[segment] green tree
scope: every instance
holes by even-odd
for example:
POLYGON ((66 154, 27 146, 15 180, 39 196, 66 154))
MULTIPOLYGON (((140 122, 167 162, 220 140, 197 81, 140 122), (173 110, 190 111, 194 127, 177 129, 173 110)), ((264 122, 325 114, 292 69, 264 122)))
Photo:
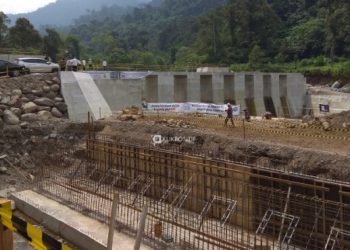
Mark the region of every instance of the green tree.
POLYGON ((0 45, 4 45, 5 41, 5 38, 7 34, 8 29, 7 25, 11 22, 10 21, 6 15, 2 12, 0 10, 0 45))
POLYGON ((39 34, 39 33, 30 22, 30 21, 25 18, 18 18, 15 25, 9 29, 9 39, 14 46, 23 49, 36 48, 40 48, 41 44, 41 38, 39 34))
POLYGON ((260 67, 265 61, 265 56, 264 51, 259 47, 261 46, 255 45, 252 49, 249 55, 249 64, 252 69, 256 69, 260 67))
POLYGON ((327 37, 326 47, 329 53, 329 55, 333 60, 337 56, 344 56, 344 53, 350 53, 350 3, 347 1, 333 1, 327 0, 324 2, 326 11, 326 23, 327 37))
POLYGON ((57 61, 57 55, 63 43, 61 39, 59 34, 53 29, 46 29, 46 31, 47 35, 43 37, 43 53, 49 56, 53 61, 57 61))
POLYGON ((315 55, 320 55, 324 54, 324 48, 326 37, 324 27, 324 20, 318 18, 314 18, 301 23, 296 26, 292 28, 289 34, 285 40, 286 45, 283 50, 283 53, 290 59, 298 59, 307 58, 311 57, 315 55))
POLYGON ((69 57, 73 57, 80 58, 81 48, 80 43, 78 38, 72 35, 70 35, 66 38, 65 42, 66 50, 68 54, 69 57))

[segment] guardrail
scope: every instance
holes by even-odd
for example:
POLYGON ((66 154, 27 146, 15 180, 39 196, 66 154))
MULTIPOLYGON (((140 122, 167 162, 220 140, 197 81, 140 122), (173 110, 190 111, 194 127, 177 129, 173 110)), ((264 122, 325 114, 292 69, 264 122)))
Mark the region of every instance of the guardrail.
POLYGON ((12 238, 8 232, 8 231, 17 232, 30 242, 33 247, 38 250, 46 250, 50 249, 59 250, 74 250, 68 246, 60 241, 54 238, 48 234, 44 232, 38 227, 29 223, 23 219, 17 216, 12 213, 11 202, 10 200, 0 198, 0 249, 7 249, 11 248, 12 243, 10 242, 10 238, 12 238), (4 240, 6 236, 8 239, 4 240))

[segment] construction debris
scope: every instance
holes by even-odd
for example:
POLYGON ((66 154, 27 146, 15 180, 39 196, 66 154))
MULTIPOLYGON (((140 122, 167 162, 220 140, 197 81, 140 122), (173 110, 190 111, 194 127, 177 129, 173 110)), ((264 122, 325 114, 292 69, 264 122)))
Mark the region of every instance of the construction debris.
POLYGON ((171 128, 193 128, 194 126, 189 123, 182 120, 168 119, 161 119, 163 120, 155 121, 155 124, 159 124, 164 125, 171 128))

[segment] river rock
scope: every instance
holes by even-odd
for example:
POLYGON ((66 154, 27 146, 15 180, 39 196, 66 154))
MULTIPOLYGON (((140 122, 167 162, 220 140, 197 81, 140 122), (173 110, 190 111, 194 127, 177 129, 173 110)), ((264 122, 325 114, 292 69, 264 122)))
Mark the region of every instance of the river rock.
POLYGON ((26 97, 21 97, 21 102, 23 103, 27 103, 31 101, 26 97))
POLYGON ((51 111, 51 107, 47 106, 38 106, 38 109, 36 110, 41 111, 51 111))
POLYGON ((42 97, 42 98, 35 99, 34 102, 36 104, 42 106, 48 106, 53 107, 55 105, 53 101, 50 99, 46 97, 42 97))
POLYGON ((55 108, 52 108, 51 112, 54 117, 61 118, 63 115, 58 109, 54 107, 55 108))
POLYGON ((48 111, 42 110, 44 111, 40 111, 37 113, 40 119, 44 120, 48 120, 53 117, 52 116, 52 115, 50 111, 48 111))
POLYGON ((22 109, 24 113, 32 113, 36 111, 37 111, 38 107, 38 105, 36 105, 36 104, 32 102, 27 102, 29 103, 24 103, 26 104, 22 105, 22 109))
POLYGON ((332 88, 336 88, 337 89, 341 87, 341 83, 338 81, 337 81, 333 83, 331 87, 332 88))
POLYGON ((48 92, 50 91, 50 87, 48 86, 43 86, 43 92, 47 93, 48 92))
POLYGON ((10 107, 10 111, 18 117, 20 117, 21 113, 22 115, 22 110, 19 108, 12 107, 11 109, 10 107))
POLYGON ((56 104, 55 102, 55 105, 59 111, 63 113, 67 111, 67 105, 65 103, 61 102, 57 102, 56 104))
POLYGON ((15 89, 12 91, 12 95, 15 95, 22 96, 22 91, 19 89, 15 89))
POLYGON ((57 84, 55 84, 51 86, 51 90, 55 92, 58 92, 56 91, 60 90, 60 86, 57 84))
POLYGON ((13 95, 8 103, 8 105, 12 106, 19 107, 21 103, 20 96, 18 95, 14 95, 14 97, 13 95))
POLYGON ((6 124, 11 125, 15 125, 19 124, 20 120, 19 119, 14 113, 9 110, 5 110, 4 112, 3 119, 6 124))
POLYGON ((21 115, 21 120, 24 121, 37 121, 39 118, 37 114, 33 113, 29 113, 21 115))
POLYGON ((3 96, 0 103, 6 105, 10 102, 11 98, 10 96, 3 96))
POLYGON ((39 89, 40 90, 32 90, 32 94, 34 94, 36 96, 41 97, 43 94, 43 90, 39 89))

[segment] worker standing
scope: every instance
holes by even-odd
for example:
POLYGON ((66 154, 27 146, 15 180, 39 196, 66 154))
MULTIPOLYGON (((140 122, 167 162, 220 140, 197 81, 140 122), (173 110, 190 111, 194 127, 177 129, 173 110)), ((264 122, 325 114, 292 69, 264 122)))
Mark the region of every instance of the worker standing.
POLYGON ((107 67, 107 61, 105 60, 102 62, 103 70, 106 71, 107 67))
POLYGON ((249 112, 248 109, 244 109, 243 112, 244 110, 244 116, 246 121, 249 122, 251 121, 251 117, 249 112))
POLYGON ((227 110, 225 110, 227 114, 227 116, 225 120, 225 126, 227 126, 228 120, 230 120, 232 124, 233 127, 235 127, 233 119, 233 109, 230 103, 228 103, 227 106, 228 106, 227 110))

